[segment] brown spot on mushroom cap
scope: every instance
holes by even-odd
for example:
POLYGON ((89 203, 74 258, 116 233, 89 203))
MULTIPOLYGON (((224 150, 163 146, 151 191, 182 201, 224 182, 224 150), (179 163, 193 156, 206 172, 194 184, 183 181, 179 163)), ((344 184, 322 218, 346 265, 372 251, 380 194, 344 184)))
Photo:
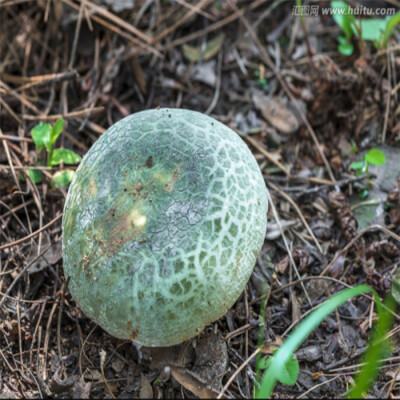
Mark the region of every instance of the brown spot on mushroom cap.
POLYGON ((130 336, 130 339, 135 340, 137 337, 139 333, 139 332, 138 328, 136 328, 133 330, 132 331, 129 336, 130 336))
POLYGON ((152 156, 149 156, 146 161, 146 165, 149 169, 150 168, 153 166, 153 161, 152 156))

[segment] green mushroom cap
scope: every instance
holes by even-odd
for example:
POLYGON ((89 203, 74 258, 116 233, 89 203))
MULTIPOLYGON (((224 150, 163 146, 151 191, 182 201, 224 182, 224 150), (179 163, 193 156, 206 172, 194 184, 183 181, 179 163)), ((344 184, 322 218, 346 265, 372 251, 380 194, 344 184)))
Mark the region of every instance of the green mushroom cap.
POLYGON ((247 146, 235 132, 216 120, 197 112, 179 109, 154 109, 133 114, 112 125, 90 149, 77 170, 67 196, 63 219, 63 254, 65 275, 70 278, 70 291, 84 313, 109 333, 119 338, 132 339, 146 346, 171 346, 182 342, 200 333, 204 326, 222 317, 241 294, 251 274, 264 239, 267 222, 267 194, 265 184, 256 161, 247 146))

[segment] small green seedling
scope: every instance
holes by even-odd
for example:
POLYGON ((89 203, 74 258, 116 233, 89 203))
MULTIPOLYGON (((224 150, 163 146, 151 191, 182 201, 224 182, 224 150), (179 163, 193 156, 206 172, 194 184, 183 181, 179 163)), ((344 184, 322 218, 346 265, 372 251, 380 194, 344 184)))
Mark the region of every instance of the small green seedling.
MULTIPOLYGON (((277 371, 276 376, 277 381, 285 385, 293 385, 296 383, 299 373, 299 363, 297 359, 293 353, 292 356, 287 358, 282 366, 282 368, 277 371)), ((271 357, 264 357, 259 360, 257 365, 258 369, 263 370, 268 368, 275 362, 276 354, 279 349, 275 349, 271 357)))
POLYGON ((350 164, 350 168, 356 170, 356 176, 360 175, 365 172, 367 176, 367 184, 365 189, 361 193, 359 197, 364 198, 368 196, 368 190, 370 186, 369 164, 370 165, 380 166, 386 163, 386 159, 385 155, 381 150, 373 148, 369 152, 364 155, 364 160, 362 161, 354 162, 350 164))
POLYGON ((338 49, 341 54, 348 56, 353 54, 354 48, 353 44, 351 42, 352 37, 360 38, 365 41, 372 41, 377 49, 381 49, 386 48, 387 41, 393 32, 395 27, 400 23, 400 12, 384 19, 375 18, 371 18, 359 20, 355 18, 354 14, 350 12, 348 4, 344 1, 340 0, 341 1, 332 1, 331 6, 333 10, 333 18, 337 24, 341 27, 344 34, 338 37, 339 44, 338 49))
POLYGON ((268 84, 266 79, 263 75, 263 77, 260 77, 260 72, 258 69, 254 71, 255 76, 258 78, 258 82, 264 91, 266 91, 268 87, 268 84))
MULTIPOLYGON (((41 122, 32 129, 31 134, 33 140, 36 146, 36 158, 38 158, 40 151, 44 148, 46 148, 47 158, 47 166, 52 167, 58 165, 62 162, 65 164, 74 164, 79 162, 83 159, 79 155, 72 151, 64 148, 58 149, 53 149, 55 142, 62 132, 64 125, 64 119, 59 118, 53 126, 48 123, 41 122)), ((68 185, 72 180, 75 171, 66 168, 65 170, 59 171, 53 174, 54 180, 62 186, 68 185)), ((34 183, 40 183, 43 179, 42 171, 38 169, 30 169, 29 172, 30 177, 34 183)), ((41 161, 37 161, 37 165, 41 165, 41 161)))

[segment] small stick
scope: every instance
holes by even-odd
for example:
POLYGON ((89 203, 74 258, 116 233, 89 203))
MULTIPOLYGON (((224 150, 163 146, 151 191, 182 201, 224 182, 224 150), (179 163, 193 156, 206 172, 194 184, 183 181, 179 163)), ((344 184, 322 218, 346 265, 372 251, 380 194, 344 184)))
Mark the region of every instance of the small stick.
POLYGON ((79 73, 75 70, 71 70, 73 71, 69 71, 44 75, 36 76, 29 77, 29 81, 22 86, 16 89, 18 91, 22 91, 33 87, 45 85, 51 83, 57 83, 79 77, 79 73))
POLYGON ((1 87, 9 94, 17 99, 24 105, 29 108, 33 111, 38 114, 40 114, 40 110, 37 107, 16 91, 12 89, 6 84, 2 81, 0 79, 0 87, 1 87))
POLYGON ((217 399, 221 399, 226 390, 227 390, 233 381, 237 376, 249 363, 257 354, 261 351, 260 348, 257 348, 243 364, 235 371, 226 384, 222 389, 217 398, 217 399))
POLYGON ((200 10, 208 5, 211 1, 212 0, 200 0, 196 5, 194 9, 188 12, 173 25, 164 30, 158 35, 154 38, 153 39, 151 43, 156 43, 158 42, 166 36, 173 32, 179 27, 193 15, 200 10))
POLYGON ((11 291, 23 274, 27 271, 29 267, 41 257, 51 246, 51 244, 45 249, 36 257, 21 270, 21 271, 15 278, 8 288, 4 296, 0 301, 0 308, 1 308, 6 298, 6 296, 8 296, 11 291))
POLYGON ((321 254, 323 254, 323 252, 322 248, 309 225, 306 220, 297 204, 295 203, 293 199, 278 187, 272 183, 273 182, 268 181, 268 185, 270 186, 289 202, 295 209, 301 220, 312 238, 321 254))
POLYGON ((389 86, 387 94, 386 106, 384 123, 382 137, 382 143, 385 143, 386 138, 387 128, 389 116, 390 107, 391 89, 391 68, 389 56, 389 53, 386 53, 387 57, 388 78, 389 86))
POLYGON ((60 219, 62 218, 63 214, 61 213, 47 224, 40 229, 28 235, 23 238, 18 240, 11 243, 6 244, 2 246, 0 246, 0 250, 3 250, 7 248, 12 247, 21 243, 34 237, 45 230, 56 222, 60 219))
MULTIPOLYGON (((9 135, 4 135, 0 134, 0 139, 3 140, 13 141, 20 142, 26 142, 33 143, 33 140, 28 138, 21 137, 9 135)), ((18 169, 18 167, 13 167, 16 169, 18 169)))
POLYGON ((74 118, 90 113, 96 112, 100 112, 104 110, 104 106, 98 106, 100 107, 96 107, 88 108, 83 110, 75 111, 65 114, 43 115, 26 115, 28 114, 23 115, 23 118, 27 120, 34 120, 51 121, 55 121, 61 118, 66 119, 74 118))
POLYGON ((205 112, 206 115, 209 115, 214 109, 217 104, 220 95, 221 79, 222 63, 223 55, 223 51, 221 50, 218 56, 218 73, 216 85, 216 89, 211 103, 205 112))
MULTIPOLYGON (((294 269, 298 279, 302 280, 300 275, 292 254, 291 250, 289 247, 286 237, 285 233, 283 231, 278 213, 270 195, 269 191, 267 190, 268 201, 271 206, 275 221, 277 222, 287 253, 293 269, 294 269)), ((305 287, 303 283, 301 283, 302 288, 304 292, 308 302, 311 307, 312 303, 311 300, 305 287)))
POLYGON ((245 136, 244 139, 250 143, 253 146, 261 153, 271 162, 284 172, 287 177, 291 177, 291 175, 289 171, 284 167, 284 165, 277 160, 272 156, 270 152, 269 152, 263 147, 253 138, 249 136, 245 136))
POLYGON ((212 20, 215 21, 216 17, 212 15, 207 12, 202 10, 198 7, 194 6, 191 4, 183 0, 174 0, 178 3, 189 9, 194 11, 194 12, 202 15, 207 18, 212 20))
MULTIPOLYGON (((258 0, 251 3, 248 8, 244 8, 240 10, 234 12, 222 20, 218 21, 211 25, 207 28, 207 32, 209 33, 218 29, 234 21, 242 16, 243 14, 249 10, 252 10, 258 7, 268 0, 258 0)), ((175 40, 165 47, 168 49, 178 46, 204 35, 204 30, 202 29, 193 33, 175 40)))
POLYGON ((150 45, 153 41, 153 39, 132 25, 105 9, 88 0, 85 0, 85 5, 104 17, 105 17, 112 21, 118 25, 124 28, 131 33, 135 35, 150 45))
MULTIPOLYGON (((159 58, 163 58, 162 54, 158 50, 147 44, 141 41, 135 37, 123 31, 116 26, 109 23, 103 19, 91 13, 90 18, 92 19, 108 29, 129 40, 135 44, 135 45, 140 47, 154 54, 159 58)), ((79 10, 79 6, 74 3, 70 0, 61 0, 65 3, 76 10, 79 10)))
POLYGON ((342 249, 337 252, 335 256, 332 260, 325 268, 321 273, 319 276, 321 277, 325 275, 329 270, 334 263, 335 263, 339 256, 347 252, 365 233, 376 230, 377 229, 382 231, 390 236, 396 240, 400 242, 400 236, 397 235, 386 228, 382 226, 375 224, 377 225, 372 225, 366 228, 361 231, 342 249))
POLYGON ((68 277, 66 281, 66 282, 63 283, 59 310, 57 324, 57 343, 59 358, 60 364, 62 359, 61 342, 61 323, 63 308, 64 299, 65 295, 65 292, 67 288, 69 283, 70 277, 68 277))
POLYGON ((2 96, 0 96, 0 102, 1 104, 17 122, 20 125, 22 125, 22 121, 18 116, 2 98, 2 96))
MULTIPOLYGON (((49 343, 51 327, 52 320, 59 300, 61 298, 58 298, 54 303, 50 312, 46 327, 46 333, 44 343, 43 366, 44 364, 43 375, 43 380, 46 381, 47 377, 47 371, 46 367, 47 361, 47 356, 49 343)), ((40 342, 38 342, 38 346, 40 346, 40 342)))

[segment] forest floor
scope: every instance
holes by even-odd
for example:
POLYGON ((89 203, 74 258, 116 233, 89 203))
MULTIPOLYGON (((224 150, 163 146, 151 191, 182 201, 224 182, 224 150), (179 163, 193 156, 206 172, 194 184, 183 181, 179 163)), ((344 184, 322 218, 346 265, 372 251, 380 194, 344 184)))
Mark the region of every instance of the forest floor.
MULTIPOLYGON (((351 37, 352 55, 343 55, 349 46, 337 49, 342 30, 331 16, 318 15, 301 18, 293 13, 294 1, 199 0, 195 2, 154 0, 89 0, 33 1, 5 0, 0 3, 1 22, 0 117, 0 398, 177 398, 198 397, 253 398, 256 379, 256 352, 260 328, 263 332, 262 352, 267 356, 278 347, 311 310, 342 289, 367 282, 382 296, 393 291, 393 282, 400 281, 400 75, 400 34, 394 30, 385 47, 376 48, 372 42, 351 37), (141 348, 141 356, 130 341, 113 338, 84 315, 71 297, 63 274, 61 217, 68 187, 56 184, 65 169, 74 170, 78 165, 58 165, 46 167, 45 150, 37 151, 30 132, 41 121, 53 124, 62 117, 65 125, 55 147, 70 149, 82 157, 109 126, 131 113, 157 107, 186 108, 206 113, 234 129, 248 145, 258 162, 279 217, 279 224, 270 205, 265 241, 247 288, 227 314, 191 341, 171 348, 141 348), (372 147, 385 153, 386 163, 379 166, 370 165, 368 172, 352 168, 372 147), (268 295, 265 312, 262 305, 266 286, 268 295), (29 173, 34 165, 41 173, 29 173)), ((276 385, 273 398, 342 397, 354 381, 377 315, 371 295, 353 298, 325 319, 295 353, 301 368, 295 385, 276 385)), ((390 333, 391 349, 370 392, 371 397, 400 398, 400 315, 396 311, 390 333)), ((398 0, 369 2, 353 0, 352 5, 399 9, 398 0)), ((316 0, 320 9, 330 3, 316 0)))

